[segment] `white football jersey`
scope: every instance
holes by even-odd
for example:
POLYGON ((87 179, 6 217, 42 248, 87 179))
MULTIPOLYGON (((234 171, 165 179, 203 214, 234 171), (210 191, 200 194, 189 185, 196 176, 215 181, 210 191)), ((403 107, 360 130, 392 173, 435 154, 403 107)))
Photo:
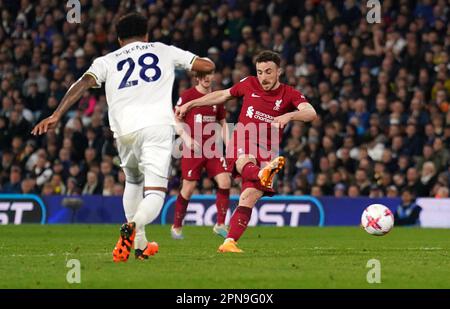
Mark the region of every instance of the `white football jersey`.
POLYGON ((104 81, 108 110, 109 122, 115 137, 122 136, 152 125, 174 125, 174 115, 172 105, 172 89, 175 76, 175 67, 180 67, 190 71, 196 55, 173 46, 169 46, 159 42, 133 42, 115 51, 96 59, 86 73, 94 77, 99 88, 104 81))

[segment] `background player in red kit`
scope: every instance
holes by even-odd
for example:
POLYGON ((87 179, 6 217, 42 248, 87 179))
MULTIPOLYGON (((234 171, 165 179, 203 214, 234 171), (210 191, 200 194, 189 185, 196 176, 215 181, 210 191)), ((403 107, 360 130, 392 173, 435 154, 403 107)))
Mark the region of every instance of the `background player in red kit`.
POLYGON ((243 252, 237 246, 237 242, 245 230, 251 217, 252 209, 258 200, 264 195, 272 196, 275 192, 272 188, 273 177, 284 165, 284 157, 275 158, 262 168, 260 168, 267 160, 267 156, 262 154, 272 151, 266 146, 274 144, 270 139, 273 129, 279 129, 278 136, 278 145, 281 140, 282 129, 291 121, 312 121, 316 116, 315 110, 307 101, 303 94, 288 85, 280 83, 279 79, 281 74, 280 63, 280 55, 271 51, 263 51, 255 58, 257 77, 252 76, 245 78, 231 88, 213 92, 177 108, 176 112, 177 118, 182 118, 193 107, 221 104, 234 97, 243 97, 243 103, 237 128, 234 132, 231 142, 227 144, 227 161, 234 175, 240 174, 242 178, 242 189, 238 206, 232 216, 230 223, 230 229, 224 242, 219 248, 219 252, 243 252), (260 128, 257 132, 246 134, 243 125, 250 127, 256 124, 260 128), (252 153, 252 146, 256 146, 258 152, 252 153))
MULTIPOLYGON (((223 156, 210 158, 205 156, 208 149, 202 147, 205 143, 212 135, 203 131, 208 124, 219 123, 224 129, 224 135, 226 131, 225 109, 222 103, 221 105, 205 106, 194 108, 187 112, 184 118, 184 122, 190 128, 181 132, 184 142, 183 147, 190 147, 190 152, 184 149, 181 161, 182 179, 183 177, 182 187, 176 201, 175 208, 174 223, 171 228, 171 234, 173 239, 183 239, 182 223, 185 216, 189 201, 196 187, 197 183, 200 179, 203 168, 207 171, 208 177, 216 180, 218 187, 216 195, 217 222, 212 229, 215 233, 225 238, 228 232, 225 223, 226 214, 229 206, 229 193, 231 184, 230 173, 228 172, 226 162, 223 156), (197 154, 201 151, 200 156, 197 154)), ((177 104, 178 107, 198 98, 200 98, 212 91, 213 73, 199 73, 196 75, 197 85, 183 92, 177 104)))

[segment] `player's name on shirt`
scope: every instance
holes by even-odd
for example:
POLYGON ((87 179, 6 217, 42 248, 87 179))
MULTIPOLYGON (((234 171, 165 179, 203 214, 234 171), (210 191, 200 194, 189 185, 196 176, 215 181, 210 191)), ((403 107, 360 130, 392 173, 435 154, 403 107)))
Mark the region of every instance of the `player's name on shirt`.
POLYGON ((138 51, 147 50, 154 47, 154 44, 150 43, 143 43, 143 45, 135 45, 129 48, 125 49, 120 52, 115 52, 115 56, 118 57, 124 54, 131 54, 133 51, 140 50, 138 51))

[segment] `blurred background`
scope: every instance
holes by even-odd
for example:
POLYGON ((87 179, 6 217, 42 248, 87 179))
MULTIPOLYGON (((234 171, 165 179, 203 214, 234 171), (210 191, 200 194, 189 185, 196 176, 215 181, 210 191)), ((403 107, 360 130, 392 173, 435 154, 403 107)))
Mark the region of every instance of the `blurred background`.
MULTIPOLYGON (((150 40, 174 45, 212 59, 216 64, 214 89, 225 89, 249 74, 254 74, 253 58, 261 50, 270 49, 281 53, 283 70, 282 81, 302 91, 317 110, 319 117, 311 124, 293 123, 286 129, 282 150, 288 163, 277 183, 280 194, 344 197, 399 197, 406 187, 421 197, 449 197, 450 156, 449 65, 450 29, 449 25, 450 7, 446 0, 394 1, 381 1, 381 23, 368 23, 366 1, 282 1, 278 0, 228 1, 151 1, 81 0, 81 23, 68 23, 66 1, 47 0, 33 1, 14 1, 0 0, 0 155, 0 193, 35 193, 41 196, 68 195, 87 195, 120 196, 123 192, 124 180, 111 132, 108 128, 107 111, 104 88, 89 90, 67 115, 57 130, 38 138, 31 136, 29 132, 34 124, 53 112, 70 85, 84 73, 94 59, 118 48, 114 24, 120 16, 130 11, 137 11, 149 17, 150 40)), ((173 102, 177 101, 179 94, 194 83, 193 77, 179 71, 174 85, 173 102)), ((177 194, 180 183, 179 161, 174 160, 169 190, 172 195, 177 194)), ((241 103, 233 100, 226 105, 228 123, 236 123, 241 103)), ((214 194, 215 184, 206 176, 200 181, 197 194, 214 194)), ((235 183, 231 193, 239 194, 239 183, 235 183)))

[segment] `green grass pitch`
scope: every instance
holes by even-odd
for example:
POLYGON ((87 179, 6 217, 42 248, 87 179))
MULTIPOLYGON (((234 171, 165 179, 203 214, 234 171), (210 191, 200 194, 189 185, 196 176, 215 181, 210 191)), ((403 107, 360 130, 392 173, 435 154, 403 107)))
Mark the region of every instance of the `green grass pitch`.
POLYGON ((238 244, 245 252, 241 254, 220 254, 216 251, 222 240, 212 233, 211 227, 185 227, 184 231, 186 238, 182 240, 171 240, 168 226, 151 225, 147 227, 147 239, 157 241, 160 246, 160 253, 146 261, 136 261, 133 255, 127 263, 116 264, 112 262, 111 252, 118 237, 119 225, 13 225, 0 227, 0 288, 220 288, 425 288, 450 288, 450 230, 436 229, 396 228, 389 234, 382 237, 370 236, 358 227, 325 228, 311 227, 292 228, 262 227, 250 227, 238 244), (66 264, 69 259, 79 259, 81 266, 81 284, 70 284, 65 280, 69 269, 66 264), (381 268, 381 283, 369 284, 366 279, 368 271, 367 262, 371 259, 379 259, 381 268))

